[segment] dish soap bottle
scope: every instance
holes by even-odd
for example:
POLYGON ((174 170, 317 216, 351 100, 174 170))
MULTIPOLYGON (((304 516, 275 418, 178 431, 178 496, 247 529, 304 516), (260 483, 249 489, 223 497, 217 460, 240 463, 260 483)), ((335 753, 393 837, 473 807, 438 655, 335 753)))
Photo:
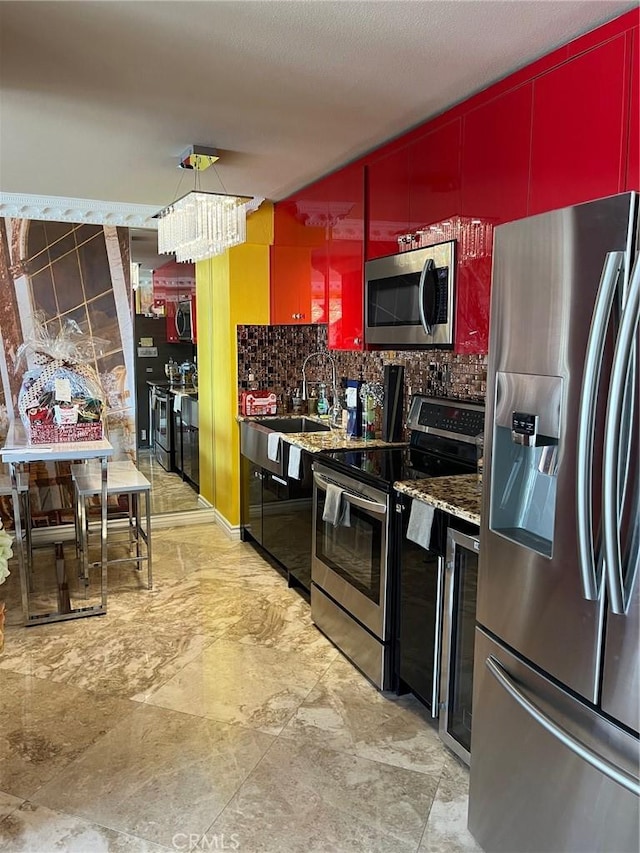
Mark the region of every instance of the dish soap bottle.
POLYGON ((328 414, 329 408, 329 404, 328 400, 326 396, 326 386, 324 383, 320 383, 319 388, 319 393, 317 403, 317 411, 318 415, 323 416, 328 414))

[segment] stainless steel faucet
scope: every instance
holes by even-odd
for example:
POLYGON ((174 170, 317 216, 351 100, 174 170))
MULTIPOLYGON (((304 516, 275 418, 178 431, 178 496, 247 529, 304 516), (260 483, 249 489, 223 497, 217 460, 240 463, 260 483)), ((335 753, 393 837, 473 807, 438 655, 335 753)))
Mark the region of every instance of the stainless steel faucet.
POLYGON ((306 367, 310 359, 314 357, 322 357, 330 362, 332 370, 332 387, 333 403, 335 404, 337 400, 337 395, 336 366, 334 358, 330 355, 328 351, 324 350, 310 353, 304 360, 302 368, 302 400, 308 400, 307 392, 306 367))

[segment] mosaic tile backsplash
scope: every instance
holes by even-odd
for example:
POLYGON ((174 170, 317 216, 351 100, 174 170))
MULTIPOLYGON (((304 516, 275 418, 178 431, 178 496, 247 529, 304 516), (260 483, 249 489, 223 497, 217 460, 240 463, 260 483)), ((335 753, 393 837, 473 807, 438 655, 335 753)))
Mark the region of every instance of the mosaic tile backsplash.
MULTIPOLYGON (((405 412, 406 416, 411 395, 415 393, 473 401, 484 401, 486 389, 487 355, 457 355, 448 350, 354 352, 331 350, 330 355, 335 359, 338 388, 344 378, 383 382, 384 364, 404 364, 405 412)), ((252 389, 274 391, 278 397, 279 409, 288 411, 290 398, 302 383, 302 365, 306 356, 315 351, 325 351, 327 346, 327 331, 324 325, 290 326, 267 326, 243 325, 237 327, 239 392, 252 389)), ((330 369, 327 360, 313 359, 308 363, 306 373, 308 383, 326 382, 328 392, 331 380, 330 369)))

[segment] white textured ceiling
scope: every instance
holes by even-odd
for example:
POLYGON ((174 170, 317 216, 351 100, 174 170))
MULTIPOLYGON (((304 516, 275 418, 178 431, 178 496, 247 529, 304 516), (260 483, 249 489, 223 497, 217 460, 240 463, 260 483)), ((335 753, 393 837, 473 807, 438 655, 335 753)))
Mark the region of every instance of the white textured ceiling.
MULTIPOLYGON (((514 0, 510 2, 415 0, 336 0, 233 0, 194 2, 118 2, 12 2, 0 1, 0 191, 114 201, 162 206, 175 198, 181 175, 180 195, 193 187, 193 173, 177 170, 178 155, 191 143, 217 146, 222 151, 217 173, 226 190, 275 200, 431 116, 562 43, 638 4, 613 0, 514 0)), ((222 186, 211 169, 201 176, 202 189, 219 190, 222 186)))

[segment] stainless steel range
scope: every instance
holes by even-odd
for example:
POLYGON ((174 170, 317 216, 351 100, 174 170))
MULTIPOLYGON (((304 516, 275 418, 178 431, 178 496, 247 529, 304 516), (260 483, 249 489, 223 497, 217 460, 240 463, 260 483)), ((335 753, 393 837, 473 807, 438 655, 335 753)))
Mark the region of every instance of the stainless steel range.
POLYGON ((472 473, 476 465, 475 436, 483 430, 484 411, 481 405, 415 395, 412 401, 408 422, 410 440, 407 446, 323 452, 314 464, 314 490, 311 605, 313 621, 375 685, 384 690, 392 687, 392 650, 395 535, 393 482, 472 473))

